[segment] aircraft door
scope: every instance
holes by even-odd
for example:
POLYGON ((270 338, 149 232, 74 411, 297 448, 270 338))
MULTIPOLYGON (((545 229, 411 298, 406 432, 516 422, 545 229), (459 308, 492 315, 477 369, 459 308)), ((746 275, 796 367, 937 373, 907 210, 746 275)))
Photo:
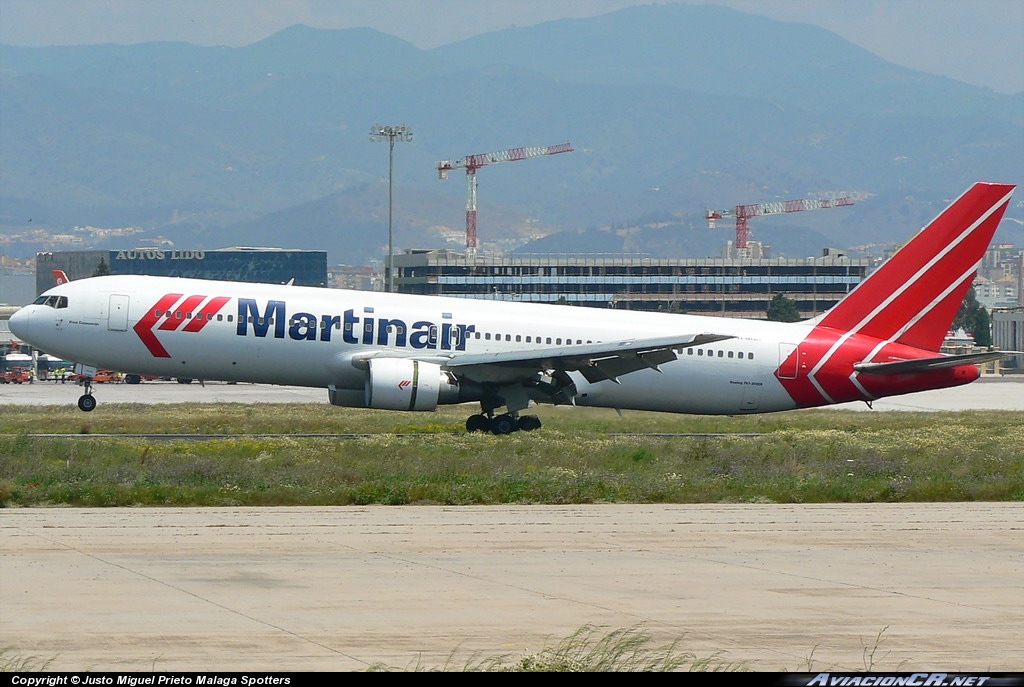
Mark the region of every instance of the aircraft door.
POLYGON ((780 379, 794 379, 798 377, 800 352, 798 344, 786 343, 779 343, 779 365, 776 374, 780 379))
POLYGON ((128 312, 129 296, 120 294, 111 294, 109 298, 108 323, 108 330, 113 331, 126 331, 128 324, 128 312))

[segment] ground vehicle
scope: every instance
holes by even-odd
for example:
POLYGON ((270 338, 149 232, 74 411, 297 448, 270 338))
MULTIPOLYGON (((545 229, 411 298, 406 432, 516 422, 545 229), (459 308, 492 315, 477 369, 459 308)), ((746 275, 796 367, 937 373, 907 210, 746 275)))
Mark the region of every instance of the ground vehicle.
POLYGON ((18 384, 30 382, 30 374, 28 368, 14 367, 4 372, 2 376, 0 376, 0 383, 13 383, 18 384))
MULTIPOLYGON (((105 369, 99 369, 91 379, 91 383, 119 383, 123 381, 121 373, 105 369)), ((74 382, 78 382, 85 379, 82 375, 76 374, 70 380, 74 382)))
POLYGON ((144 381, 152 381, 160 379, 160 377, 156 375, 125 374, 123 378, 124 383, 129 384, 138 384, 144 381))

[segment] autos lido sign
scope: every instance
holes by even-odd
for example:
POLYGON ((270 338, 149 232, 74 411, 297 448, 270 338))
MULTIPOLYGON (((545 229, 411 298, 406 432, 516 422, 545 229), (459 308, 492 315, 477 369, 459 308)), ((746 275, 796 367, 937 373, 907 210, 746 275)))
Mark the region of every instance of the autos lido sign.
POLYGON ((205 259, 205 250, 173 250, 169 251, 154 249, 134 249, 132 250, 120 250, 115 257, 116 260, 201 260, 205 259))

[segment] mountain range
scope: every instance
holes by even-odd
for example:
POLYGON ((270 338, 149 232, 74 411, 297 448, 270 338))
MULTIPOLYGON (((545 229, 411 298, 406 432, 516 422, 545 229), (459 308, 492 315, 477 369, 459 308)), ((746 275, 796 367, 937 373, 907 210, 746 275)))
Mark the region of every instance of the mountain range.
MULTIPOLYGON (((398 249, 464 246, 465 175, 459 171, 439 182, 436 162, 516 147, 572 143, 572 153, 485 167, 477 173, 481 249, 531 253, 640 253, 658 257, 714 256, 731 235, 728 221, 709 232, 703 213, 740 204, 857 193, 854 207, 753 219, 752 237, 773 245, 773 256, 817 255, 824 246, 847 248, 902 242, 975 180, 1024 181, 1024 93, 1006 95, 891 64, 819 27, 777 21, 715 6, 656 5, 633 7, 593 18, 562 20, 498 31, 425 51, 373 29, 326 30, 297 25, 240 49, 177 43, 112 44, 35 48, 0 45, 0 233, 9 237, 81 226, 142 228, 131 240, 94 238, 89 245, 120 248, 167 240, 182 248, 264 245, 327 250, 332 264, 380 260, 387 243, 389 144, 369 140, 371 125, 407 125, 413 141, 394 143, 394 232, 398 249)), ((996 239, 1024 246, 1024 203, 1017 199, 996 239)), ((34 243, 10 241, 4 252, 35 252, 34 243)))

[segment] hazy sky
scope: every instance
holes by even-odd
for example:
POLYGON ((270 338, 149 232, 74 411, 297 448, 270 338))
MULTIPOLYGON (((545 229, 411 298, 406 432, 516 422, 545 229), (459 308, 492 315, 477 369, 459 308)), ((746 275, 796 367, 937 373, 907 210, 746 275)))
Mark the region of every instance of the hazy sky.
MULTIPOLYGON (((427 48, 514 25, 527 26, 554 19, 599 15, 633 4, 655 4, 655 0, 0 0, 0 43, 29 46, 105 43, 134 43, 162 40, 186 41, 200 44, 238 46, 252 43, 290 25, 301 23, 320 28, 345 28, 369 26, 427 48)), ((1024 92, 1024 0, 709 0, 701 4, 722 5, 779 20, 818 24, 894 63, 1008 93, 1024 92)))

